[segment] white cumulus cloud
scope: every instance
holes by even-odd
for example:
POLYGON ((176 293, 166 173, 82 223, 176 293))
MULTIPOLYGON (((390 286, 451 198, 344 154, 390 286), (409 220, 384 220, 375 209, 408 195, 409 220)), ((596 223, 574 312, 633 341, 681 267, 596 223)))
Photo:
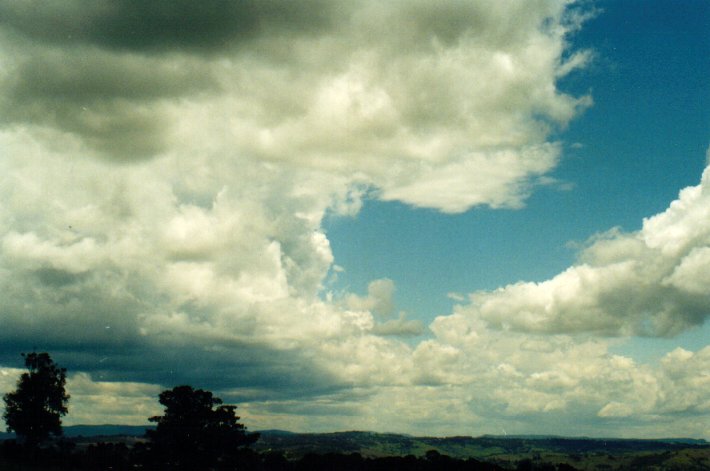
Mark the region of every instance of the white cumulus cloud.
POLYGON ((614 230, 593 239, 581 253, 579 263, 550 279, 542 282, 520 282, 491 291, 474 293, 461 312, 466 315, 482 319, 495 328, 538 333, 594 333, 611 336, 632 334, 670 336, 703 323, 709 315, 710 289, 706 283, 710 244, 710 169, 706 169, 699 185, 683 189, 666 211, 644 220, 642 230, 629 233, 614 230))

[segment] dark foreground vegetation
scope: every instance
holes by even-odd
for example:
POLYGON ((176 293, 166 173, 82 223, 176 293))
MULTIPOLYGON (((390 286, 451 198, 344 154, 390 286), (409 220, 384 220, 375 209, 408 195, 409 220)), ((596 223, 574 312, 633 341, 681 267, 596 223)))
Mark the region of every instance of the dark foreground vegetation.
MULTIPOLYGON (((181 461, 152 452, 148 436, 80 436, 68 437, 39 448, 29 448, 7 439, 0 448, 0 471, 123 470, 272 470, 295 471, 320 470, 455 470, 534 470, 547 471, 592 470, 710 470, 710 446, 706 444, 627 440, 607 440, 605 449, 603 440, 547 438, 460 437, 433 438, 359 432, 324 434, 287 434, 266 431, 251 447, 241 447, 216 459, 181 461), (288 444, 281 440, 286 434, 290 437, 288 444), (400 452, 395 449, 395 442, 400 442, 400 452), (453 450, 450 456, 441 450, 453 450), (432 444, 437 447, 421 451, 432 444), (273 439, 275 435, 281 436, 277 442, 273 439)), ((91 428, 84 428, 83 433, 90 432, 91 428)))
POLYGON ((546 471, 634 469, 691 471, 710 469, 710 445, 703 441, 689 440, 670 440, 666 441, 569 439, 556 437, 466 437, 432 438, 361 432, 322 434, 296 434, 280 431, 248 432, 236 414, 237 406, 224 404, 210 392, 185 385, 161 392, 158 400, 164 407, 163 415, 148 418, 156 425, 140 430, 133 427, 113 427, 122 434, 113 434, 110 427, 75 427, 85 435, 65 437, 60 418, 66 414, 69 397, 65 391, 66 371, 55 364, 46 352, 23 355, 27 371, 20 376, 16 390, 4 395, 5 411, 3 418, 15 437, 4 440, 0 447, 0 471, 123 470, 187 471, 268 470, 298 471, 325 470, 349 471, 410 470, 542 470, 546 471))
MULTIPOLYGON (((461 460, 431 452, 422 457, 407 456, 398 457, 367 458, 357 454, 308 454, 299 459, 289 461, 282 453, 274 452, 258 453, 249 449, 240 450, 230 455, 229 459, 209 460, 210 463, 166 461, 164 457, 158 458, 152 455, 148 447, 141 444, 129 447, 122 443, 98 442, 81 449, 67 442, 51 449, 29 450, 11 441, 5 441, 2 448, 2 456, 0 460, 0 470, 5 471, 116 470, 120 471, 137 470, 228 470, 279 471, 360 470, 367 471, 408 470, 418 471, 433 470, 500 470, 505 468, 473 459, 461 460)), ((553 467, 549 469, 575 469, 567 467, 557 468, 553 467)))

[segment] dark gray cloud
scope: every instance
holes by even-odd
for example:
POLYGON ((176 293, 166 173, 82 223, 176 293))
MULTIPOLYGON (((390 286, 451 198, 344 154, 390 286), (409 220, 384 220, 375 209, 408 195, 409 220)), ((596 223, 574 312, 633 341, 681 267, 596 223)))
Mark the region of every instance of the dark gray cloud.
POLYGON ((54 359, 70 373, 83 372, 90 374, 95 381, 140 382, 160 385, 166 388, 181 384, 188 384, 217 391, 223 391, 231 397, 238 397, 240 401, 301 400, 346 389, 351 386, 303 357, 301 351, 276 349, 254 342, 232 342, 219 344, 199 339, 191 341, 167 342, 151 337, 122 337, 120 333, 115 336, 109 331, 96 333, 89 322, 73 322, 70 328, 75 337, 70 341, 57 331, 57 325, 46 321, 46 328, 35 325, 24 334, 15 326, 10 326, 14 335, 1 337, 0 365, 22 367, 20 353, 34 350, 51 352, 54 359), (80 331, 87 331, 87 336, 79 335, 80 331))
POLYGON ((257 343, 233 342, 220 348, 206 348, 203 342, 184 342, 180 344, 156 344, 147 339, 144 344, 133 348, 122 348, 114 357, 111 351, 100 350, 83 352, 66 352, 66 366, 78 371, 89 372, 96 380, 113 381, 138 381, 170 387, 179 384, 189 384, 218 391, 237 391, 242 400, 303 399, 345 388, 346 385, 306 360, 298 351, 280 351, 257 343))
POLYGON ((90 48, 60 50, 29 47, 26 56, 16 58, 10 73, 0 80, 4 93, 0 101, 0 123, 7 125, 27 123, 49 127, 79 136, 90 146, 123 162, 151 156, 164 148, 167 128, 171 120, 161 107, 162 101, 216 89, 216 83, 208 68, 191 61, 176 59, 162 61, 134 55, 106 53, 90 48))
POLYGON ((23 125, 31 122, 33 126, 45 126, 56 131, 81 138, 82 142, 101 155, 120 162, 127 162, 145 159, 151 157, 165 149, 167 138, 167 118, 158 111, 150 108, 136 108, 125 102, 93 103, 89 106, 71 106, 65 101, 50 101, 34 99, 24 103, 8 102, 0 111, 12 110, 3 114, 7 125, 23 125))
POLYGON ((63 101, 79 105, 88 105, 95 102, 109 102, 115 100, 150 100, 173 97, 215 87, 216 83, 206 67, 200 64, 177 58, 170 61, 163 61, 136 55, 103 53, 93 49, 72 49, 67 51, 47 50, 34 50, 30 56, 18 63, 14 72, 5 84, 18 102, 34 99, 63 101))
POLYGON ((63 349, 77 345, 80 350, 88 348, 120 348, 133 346, 139 337, 135 324, 137 315, 145 308, 145 304, 127 293, 111 292, 120 282, 114 273, 74 273, 49 267, 42 267, 35 270, 16 271, 12 280, 7 280, 2 284, 7 297, 0 309, 0 316, 4 325, 0 338, 4 352, 23 351, 33 347, 39 341, 55 348, 63 349))
POLYGON ((206 2, 180 1, 77 1, 0 2, 0 31, 13 54, 6 54, 5 73, 0 75, 0 124, 44 126, 81 138, 82 142, 103 155, 122 162, 145 159, 165 151, 169 138, 168 131, 173 118, 162 106, 169 100, 217 90, 210 62, 204 57, 221 51, 227 53, 239 42, 262 34, 280 32, 298 34, 320 29, 325 25, 332 2, 238 1, 211 0, 206 2))
POLYGON ((60 43, 70 44, 87 43, 110 49, 142 51, 191 50, 202 52, 224 49, 236 41, 252 38, 263 32, 293 31, 306 32, 319 30, 328 23, 328 13, 337 3, 319 0, 296 2, 278 0, 256 1, 207 0, 198 2, 190 0, 158 0, 146 2, 139 0, 71 0, 67 1, 28 1, 24 2, 4 1, 0 4, 0 23, 31 39, 53 44, 60 43))

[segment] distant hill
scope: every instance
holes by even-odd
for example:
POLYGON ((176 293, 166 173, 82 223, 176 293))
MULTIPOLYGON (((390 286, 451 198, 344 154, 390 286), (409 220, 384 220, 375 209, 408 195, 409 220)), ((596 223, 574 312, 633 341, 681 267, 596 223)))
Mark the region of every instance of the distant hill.
POLYGON ((703 439, 683 438, 668 438, 646 439, 629 439, 609 437, 588 437, 584 436, 576 437, 567 437, 556 435, 518 435, 514 434, 506 435, 491 435, 487 434, 482 436, 482 438, 507 439, 547 440, 559 439, 568 440, 579 440, 602 441, 608 442, 625 441, 645 441, 667 443, 672 443, 696 445, 708 445, 710 442, 703 439))
MULTIPOLYGON (((117 436, 132 436, 139 437, 145 435, 146 429, 155 429, 154 425, 137 426, 105 424, 103 425, 80 425, 66 426, 62 427, 64 436, 69 438, 82 437, 117 436)), ((16 437, 14 433, 0 432, 0 440, 12 439, 16 437)))
POLYGON ((76 437, 81 436, 85 437, 102 436, 141 436, 145 435, 147 429, 154 429, 155 425, 145 425, 139 426, 121 425, 106 424, 102 425, 81 425, 67 426, 63 427, 64 435, 67 437, 76 437))
POLYGON ((298 433, 284 430, 276 429, 270 429, 268 430, 261 430, 257 432, 261 434, 261 435, 276 436, 291 436, 298 435, 298 433))

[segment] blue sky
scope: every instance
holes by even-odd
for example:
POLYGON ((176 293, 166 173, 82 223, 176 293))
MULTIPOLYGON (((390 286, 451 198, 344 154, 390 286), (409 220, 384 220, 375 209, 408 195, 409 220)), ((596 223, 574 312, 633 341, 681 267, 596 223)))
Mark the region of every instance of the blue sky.
POLYGON ((21 364, 20 351, 47 350, 69 373, 70 410, 64 423, 144 423, 159 411, 158 392, 181 383, 208 389, 236 405, 248 428, 304 431, 367 430, 442 435, 475 435, 500 432, 633 437, 710 436, 710 332, 710 189, 709 10, 708 2, 516 0, 427 1, 324 0, 237 2, 67 0, 60 2, 0 0, 0 349, 0 391, 13 389, 21 364))
MULTIPOLYGON (((456 301, 447 294, 489 290, 519 281, 545 281, 574 263, 580 248, 593 235, 617 227, 627 231, 640 230, 642 219, 663 211, 682 188, 696 184, 705 166, 710 132, 710 62, 710 4, 699 1, 673 3, 657 1, 639 2, 604 1, 592 3, 597 13, 569 38, 573 49, 592 49, 594 58, 589 66, 560 81, 557 86, 576 95, 591 92, 595 103, 554 135, 565 145, 560 165, 549 175, 557 180, 556 184, 536 189, 522 209, 496 210, 480 206, 462 214, 450 215, 393 202, 368 200, 355 218, 330 217, 325 224, 337 263, 346 270, 338 274, 335 286, 366 294, 368 282, 375 278, 390 278, 396 283, 396 307, 427 323, 436 316, 449 312, 456 301)), ((617 349, 641 360, 658 360, 672 345, 695 349, 705 346, 710 335, 707 325, 672 340, 628 339, 617 349)))

